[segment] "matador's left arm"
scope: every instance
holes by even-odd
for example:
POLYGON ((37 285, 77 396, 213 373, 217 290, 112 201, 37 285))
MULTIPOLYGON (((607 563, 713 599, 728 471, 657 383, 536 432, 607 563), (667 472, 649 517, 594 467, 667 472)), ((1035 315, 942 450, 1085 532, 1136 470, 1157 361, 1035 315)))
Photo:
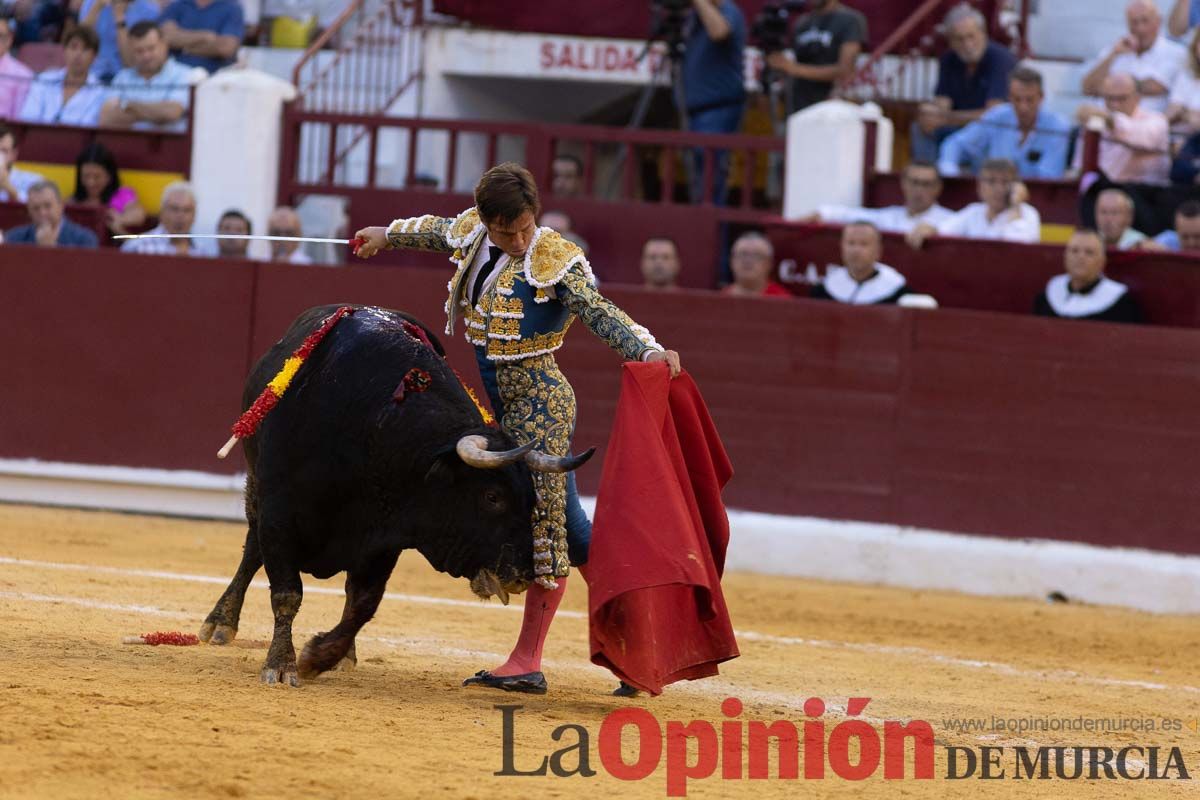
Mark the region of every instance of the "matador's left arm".
POLYGON ((557 298, 564 306, 578 317, 592 332, 629 360, 641 361, 649 351, 660 351, 664 349, 655 339, 648 329, 636 323, 631 317, 601 294, 590 277, 578 263, 571 267, 554 287, 557 298))

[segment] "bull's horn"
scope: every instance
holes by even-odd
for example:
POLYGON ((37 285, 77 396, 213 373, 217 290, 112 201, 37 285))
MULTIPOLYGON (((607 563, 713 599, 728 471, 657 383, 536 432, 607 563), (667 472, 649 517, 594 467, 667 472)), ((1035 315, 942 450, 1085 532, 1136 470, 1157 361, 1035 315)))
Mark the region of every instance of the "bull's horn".
POLYGON ((506 451, 488 451, 488 441, 485 436, 475 435, 467 435, 460 438, 456 446, 456 452, 463 462, 473 467, 485 469, 496 469, 516 462, 527 456, 535 445, 532 441, 514 449, 506 451))
POLYGON ((532 471, 548 473, 563 473, 573 471, 588 461, 597 449, 593 446, 583 453, 575 456, 553 456, 537 451, 531 451, 525 455, 526 462, 532 471))

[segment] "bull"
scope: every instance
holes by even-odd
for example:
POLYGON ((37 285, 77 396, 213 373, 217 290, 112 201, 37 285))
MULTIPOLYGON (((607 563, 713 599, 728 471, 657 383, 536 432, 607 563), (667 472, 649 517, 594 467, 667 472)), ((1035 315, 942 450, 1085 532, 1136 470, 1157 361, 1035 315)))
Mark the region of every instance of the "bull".
MULTIPOLYGON (((437 336, 415 318, 395 310, 356 306, 319 343, 253 437, 242 440, 247 466, 245 505, 248 528, 241 562, 231 582, 199 630, 201 640, 222 645, 235 639, 246 590, 260 567, 266 566, 275 630, 261 674, 263 683, 296 685, 342 663, 355 664, 355 635, 373 617, 401 551, 417 549, 435 569, 457 578, 469 577, 471 590, 482 599, 524 591, 534 577, 531 517, 535 499, 530 470, 564 472, 580 466, 593 452, 559 458, 532 450, 532 443, 520 446, 501 430, 488 425, 449 365, 437 336), (291 628, 303 596, 301 572, 326 579, 345 571, 345 607, 338 624, 308 641, 297 662, 291 628)), ((242 408, 248 408, 293 351, 337 306, 322 306, 304 312, 252 370, 245 387, 242 408)))

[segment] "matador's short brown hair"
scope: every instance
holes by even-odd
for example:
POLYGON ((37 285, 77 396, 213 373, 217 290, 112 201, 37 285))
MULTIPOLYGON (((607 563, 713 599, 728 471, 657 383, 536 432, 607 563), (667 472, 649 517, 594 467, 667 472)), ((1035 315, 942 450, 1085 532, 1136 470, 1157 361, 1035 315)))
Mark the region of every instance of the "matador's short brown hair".
POLYGON ((533 176, 526 168, 516 163, 508 162, 495 166, 484 173, 475 188, 475 200, 481 219, 485 224, 498 222, 507 224, 514 221, 527 211, 537 217, 541 211, 539 193, 533 176))

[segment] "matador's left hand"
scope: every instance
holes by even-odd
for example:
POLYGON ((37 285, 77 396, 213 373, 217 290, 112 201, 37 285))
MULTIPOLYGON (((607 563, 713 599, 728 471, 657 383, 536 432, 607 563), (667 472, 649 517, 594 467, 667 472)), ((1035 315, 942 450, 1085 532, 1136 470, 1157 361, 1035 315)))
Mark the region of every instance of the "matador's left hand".
POLYGON ((681 369, 680 355, 675 351, 669 349, 664 351, 653 351, 646 358, 646 362, 665 362, 669 366, 672 379, 681 373, 681 369))

